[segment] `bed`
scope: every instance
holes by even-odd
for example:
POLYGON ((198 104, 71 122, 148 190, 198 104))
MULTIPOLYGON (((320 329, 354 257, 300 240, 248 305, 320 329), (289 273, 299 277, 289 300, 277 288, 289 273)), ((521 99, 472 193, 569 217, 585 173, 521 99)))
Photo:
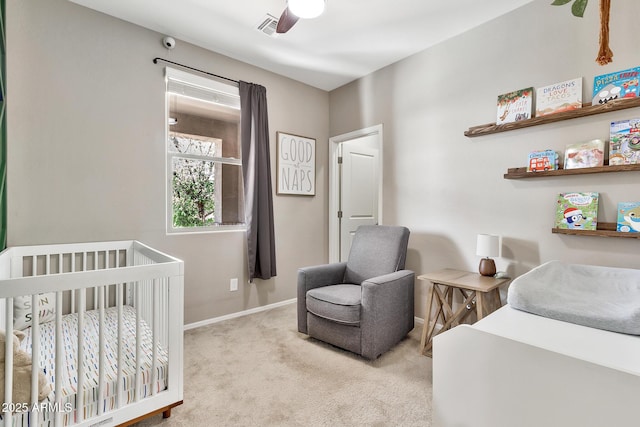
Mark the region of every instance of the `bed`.
POLYGON ((4 331, 8 344, 1 349, 4 354, 4 379, 0 426, 72 426, 76 427, 129 425, 149 416, 161 413, 166 417, 170 416, 172 408, 182 403, 183 393, 183 262, 136 241, 110 242, 20 247, 10 248, 0 253, 0 329, 4 331), (29 356, 28 375, 26 380, 17 360, 24 361, 24 354, 29 356), (17 350, 10 344, 14 341, 20 343, 17 350))
MULTIPOLYGON (((569 297, 563 304, 543 307, 551 317, 534 314, 538 307, 526 312, 508 304, 473 325, 461 325, 434 338, 433 365, 433 426, 438 427, 475 427, 546 426, 579 427, 624 426, 637 424, 637 398, 640 394, 640 336, 608 330, 609 325, 626 328, 634 319, 640 286, 640 270, 606 268, 607 281, 603 281, 592 302, 599 307, 597 313, 575 316, 570 300, 581 299, 580 292, 562 292, 569 297), (614 316, 603 316, 602 307, 608 304, 606 295, 620 291, 631 299, 636 295, 635 303, 614 304, 614 316), (625 277, 626 283, 634 286, 608 286, 612 277, 625 277), (605 322, 591 324, 603 317, 605 322), (636 277, 628 277, 627 273, 634 273, 636 277)), ((508 298, 510 303, 523 304, 516 298, 508 298)), ((588 269, 587 275, 599 274, 588 269)))

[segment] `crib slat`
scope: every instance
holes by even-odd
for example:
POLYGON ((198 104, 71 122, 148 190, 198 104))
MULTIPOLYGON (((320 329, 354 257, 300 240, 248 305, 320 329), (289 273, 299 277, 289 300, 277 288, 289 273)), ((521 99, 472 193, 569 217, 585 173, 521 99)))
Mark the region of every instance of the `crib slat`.
POLYGON ((98 397, 97 401, 98 409, 98 415, 102 415, 104 411, 104 407, 105 391, 104 393, 105 383, 104 379, 105 373, 105 339, 104 335, 105 327, 105 315, 104 286, 99 287, 99 302, 98 300, 99 308, 99 355, 98 378, 98 397))
MULTIPOLYGON (((40 352, 40 316, 39 297, 36 293, 31 296, 32 302, 32 319, 31 336, 32 352, 31 356, 32 360, 31 387, 31 404, 37 404, 38 400, 38 379, 40 352)), ((38 419, 39 411, 32 411, 31 416, 34 421, 34 425, 38 425, 38 419)))
MULTIPOLYGON (((56 292, 55 344, 55 375, 54 379, 55 395, 55 399, 56 407, 62 408, 62 373, 64 357, 64 345, 62 331, 62 308, 63 292, 56 292)), ((55 426, 62 426, 62 411, 55 411, 55 426)), ((72 290, 71 295, 75 294, 72 290)))
MULTIPOLYGON (((93 290, 94 300, 93 305, 94 309, 98 307, 98 287, 94 287, 93 290)), ((94 265, 93 267, 94 271, 99 269, 99 262, 98 260, 99 256, 99 252, 95 251, 94 252, 94 265)))
POLYGON ((86 289, 82 287, 79 291, 78 328, 78 344, 77 379, 76 405, 77 419, 78 424, 84 420, 84 379, 85 375, 84 356, 84 327, 85 319, 84 319, 86 308, 86 289))
MULTIPOLYGON (((13 397, 12 395, 13 373, 13 348, 11 340, 7 339, 5 342, 5 402, 12 402, 13 397)), ((6 298, 6 303, 5 314, 6 312, 5 322, 6 336, 9 337, 13 334, 13 298, 6 298)), ((4 413, 5 422, 5 426, 12 426, 12 411, 8 411, 4 413)))
POLYGON ((163 286, 161 295, 162 299, 162 305, 161 318, 166 320, 162 324, 163 329, 162 334, 162 339, 161 343, 165 348, 169 348, 169 278, 163 278, 163 286))
POLYGON ((135 285, 136 294, 135 296, 136 318, 136 363, 135 386, 135 390, 134 401, 138 401, 140 399, 142 375, 140 374, 141 370, 141 361, 142 357, 141 346, 142 339, 141 328, 141 312, 140 308, 142 301, 142 283, 138 282, 135 285))
POLYGON ((159 292, 158 288, 159 286, 158 279, 154 279, 153 284, 153 291, 152 289, 153 297, 152 320, 152 374, 150 380, 151 395, 156 395, 157 369, 157 361, 158 355, 157 351, 158 345, 158 331, 159 321, 158 317, 159 311, 159 292))
POLYGON ((71 313, 76 313, 77 311, 76 304, 75 291, 71 291, 71 298, 70 302, 71 308, 71 313))
POLYGON ((123 284, 119 283, 116 287, 117 311, 118 320, 117 331, 117 337, 118 341, 117 346, 117 385, 116 390, 117 408, 121 407, 123 403, 124 390, 123 389, 123 312, 123 284))

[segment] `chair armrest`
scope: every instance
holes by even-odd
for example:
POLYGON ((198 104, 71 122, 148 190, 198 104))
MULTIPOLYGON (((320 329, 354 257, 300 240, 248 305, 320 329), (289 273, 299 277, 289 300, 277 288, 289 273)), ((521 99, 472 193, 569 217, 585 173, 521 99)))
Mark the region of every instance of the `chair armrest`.
POLYGON ((335 284, 339 284, 343 282, 346 268, 346 262, 342 262, 299 268, 297 275, 297 304, 298 330, 303 333, 307 334, 307 326, 306 293, 311 289, 335 284))
POLYGON ((346 268, 346 262, 344 262, 298 268, 298 285, 303 286, 305 290, 304 293, 313 288, 335 284, 339 284, 343 282, 346 268))
POLYGON ((361 318, 362 340, 362 352, 363 356, 374 359, 387 350, 414 328, 414 295, 415 273, 410 270, 401 270, 366 280, 362 284, 362 313, 361 318))
POLYGON ((410 270, 400 270, 395 272, 375 277, 365 280, 362 284, 362 286, 371 288, 371 291, 375 291, 375 286, 387 286, 391 285, 395 283, 415 283, 415 273, 410 270), (367 285, 365 286, 365 282, 367 285))

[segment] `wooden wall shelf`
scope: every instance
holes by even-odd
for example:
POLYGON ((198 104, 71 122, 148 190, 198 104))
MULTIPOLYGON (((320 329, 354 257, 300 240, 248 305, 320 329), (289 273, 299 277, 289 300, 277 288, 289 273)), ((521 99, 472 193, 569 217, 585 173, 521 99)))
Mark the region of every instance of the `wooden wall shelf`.
POLYGON ((533 172, 527 172, 527 167, 509 168, 506 174, 503 175, 504 179, 518 179, 539 178, 555 176, 580 175, 599 173, 624 172, 635 171, 640 171, 640 164, 635 164, 629 165, 608 166, 572 169, 564 169, 547 171, 533 172))
POLYGON ((590 104, 583 104, 582 108, 570 111, 542 116, 520 121, 498 125, 493 123, 471 127, 463 134, 468 137, 474 137, 513 130, 555 122, 594 115, 620 110, 631 108, 640 107, 640 98, 633 98, 614 101, 601 105, 593 106, 590 104))
POLYGON ((628 233, 616 231, 617 223, 602 223, 598 222, 596 230, 583 230, 565 229, 553 228, 551 233, 571 235, 589 236, 608 237, 614 237, 631 238, 640 239, 640 233, 628 233))

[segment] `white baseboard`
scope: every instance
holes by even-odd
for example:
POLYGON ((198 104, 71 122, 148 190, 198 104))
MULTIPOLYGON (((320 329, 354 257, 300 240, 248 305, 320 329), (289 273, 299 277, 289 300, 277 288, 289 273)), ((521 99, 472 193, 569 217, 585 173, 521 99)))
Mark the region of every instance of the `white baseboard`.
MULTIPOLYGON (((187 324, 184 325, 184 331, 214 324, 223 321, 256 313, 279 307, 295 303, 298 299, 296 298, 291 299, 247 310, 218 317, 196 322, 187 324)), ((414 317, 414 322, 419 325, 424 325, 424 318, 414 317)))
POLYGON ((223 321, 256 313, 291 304, 297 302, 297 297, 292 299, 283 301, 238 312, 218 317, 196 322, 187 324, 184 325, 184 331, 197 328, 217 323, 223 321))

